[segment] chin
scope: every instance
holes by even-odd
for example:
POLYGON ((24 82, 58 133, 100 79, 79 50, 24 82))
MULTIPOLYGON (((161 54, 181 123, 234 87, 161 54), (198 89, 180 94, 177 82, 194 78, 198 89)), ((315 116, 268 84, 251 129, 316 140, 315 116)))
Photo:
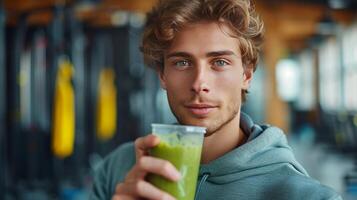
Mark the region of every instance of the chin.
POLYGON ((212 132, 210 131, 215 130, 214 126, 216 126, 217 122, 217 121, 212 119, 206 118, 193 118, 189 117, 191 118, 181 118, 181 120, 179 120, 180 124, 187 125, 196 126, 205 127, 207 130, 207 132, 212 132))
POLYGON ((208 134, 209 135, 218 130, 221 125, 224 124, 224 118, 226 117, 219 117, 216 114, 207 116, 203 117, 200 117, 194 116, 184 110, 175 110, 177 111, 173 113, 180 124, 185 125, 187 125, 205 127, 208 134))

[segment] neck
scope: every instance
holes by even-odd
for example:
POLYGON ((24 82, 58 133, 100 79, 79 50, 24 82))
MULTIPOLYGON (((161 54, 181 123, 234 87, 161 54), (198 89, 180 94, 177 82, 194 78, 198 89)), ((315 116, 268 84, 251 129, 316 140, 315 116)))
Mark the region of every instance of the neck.
POLYGON ((238 113, 236 117, 231 121, 227 124, 220 128, 220 129, 204 139, 202 154, 201 163, 206 164, 222 156, 232 150, 243 144, 246 140, 246 136, 240 128, 240 113, 238 113))

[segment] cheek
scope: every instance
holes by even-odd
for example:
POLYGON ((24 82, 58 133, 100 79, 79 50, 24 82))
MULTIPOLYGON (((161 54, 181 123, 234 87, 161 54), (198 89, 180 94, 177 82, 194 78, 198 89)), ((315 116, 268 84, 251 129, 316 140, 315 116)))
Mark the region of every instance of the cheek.
POLYGON ((184 80, 183 77, 180 76, 176 74, 172 76, 168 75, 166 78, 166 91, 169 98, 172 103, 181 101, 180 100, 180 99, 184 98, 186 93, 187 93, 187 81, 184 80))
POLYGON ((216 79, 216 81, 215 85, 217 86, 216 91, 221 94, 218 95, 227 96, 231 98, 235 99, 238 97, 240 97, 242 84, 242 77, 237 73, 230 72, 223 75, 216 79))
POLYGON ((169 71, 168 71, 166 75, 166 82, 167 90, 168 90, 172 93, 179 93, 185 90, 186 88, 186 91, 189 84, 189 77, 183 73, 177 73, 169 71))

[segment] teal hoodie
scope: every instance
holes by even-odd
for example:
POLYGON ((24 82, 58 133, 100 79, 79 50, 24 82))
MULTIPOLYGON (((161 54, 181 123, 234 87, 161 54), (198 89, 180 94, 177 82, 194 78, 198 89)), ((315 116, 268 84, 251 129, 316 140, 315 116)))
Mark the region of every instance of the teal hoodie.
MULTIPOLYGON (((196 190, 196 200, 235 200, 239 199, 248 200, 265 200, 269 199, 276 200, 338 200, 342 199, 339 194, 327 187, 322 185, 317 181, 309 177, 307 173, 304 169, 295 159, 291 149, 288 145, 287 140, 284 133, 278 128, 265 125, 261 126, 254 124, 250 118, 245 114, 241 112, 241 128, 248 138, 246 143, 231 151, 208 164, 203 164, 200 166, 198 182, 196 190)), ((135 153, 133 143, 128 143, 120 146, 105 159, 98 169, 95 176, 91 199, 95 200, 99 199, 103 200, 111 199, 113 192, 114 194, 116 184, 123 181, 127 173, 135 163, 135 153)))

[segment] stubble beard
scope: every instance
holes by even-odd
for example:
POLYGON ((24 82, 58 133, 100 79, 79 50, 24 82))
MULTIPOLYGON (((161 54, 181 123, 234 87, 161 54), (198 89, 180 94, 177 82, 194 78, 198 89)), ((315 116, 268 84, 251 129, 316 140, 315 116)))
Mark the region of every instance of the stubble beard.
MULTIPOLYGON (((218 116, 214 119, 208 121, 209 123, 210 124, 206 125, 206 132, 205 137, 208 137, 212 135, 223 128, 228 124, 234 120, 239 113, 240 109, 240 103, 238 103, 227 107, 228 116, 224 118, 220 118, 220 116, 218 116)), ((191 120, 189 120, 185 119, 183 115, 182 116, 177 113, 170 104, 171 110, 175 117, 179 123, 179 124, 188 125, 198 125, 189 121, 191 120)), ((236 128, 239 129, 239 127, 236 128)))
POLYGON ((213 125, 208 127, 207 128, 206 132, 205 137, 208 137, 212 135, 217 132, 223 128, 228 124, 234 120, 239 113, 240 108, 239 105, 233 105, 232 108, 228 107, 228 117, 224 119, 225 118, 221 119, 219 118, 212 122, 213 125), (230 111, 232 112, 229 112, 230 111))

